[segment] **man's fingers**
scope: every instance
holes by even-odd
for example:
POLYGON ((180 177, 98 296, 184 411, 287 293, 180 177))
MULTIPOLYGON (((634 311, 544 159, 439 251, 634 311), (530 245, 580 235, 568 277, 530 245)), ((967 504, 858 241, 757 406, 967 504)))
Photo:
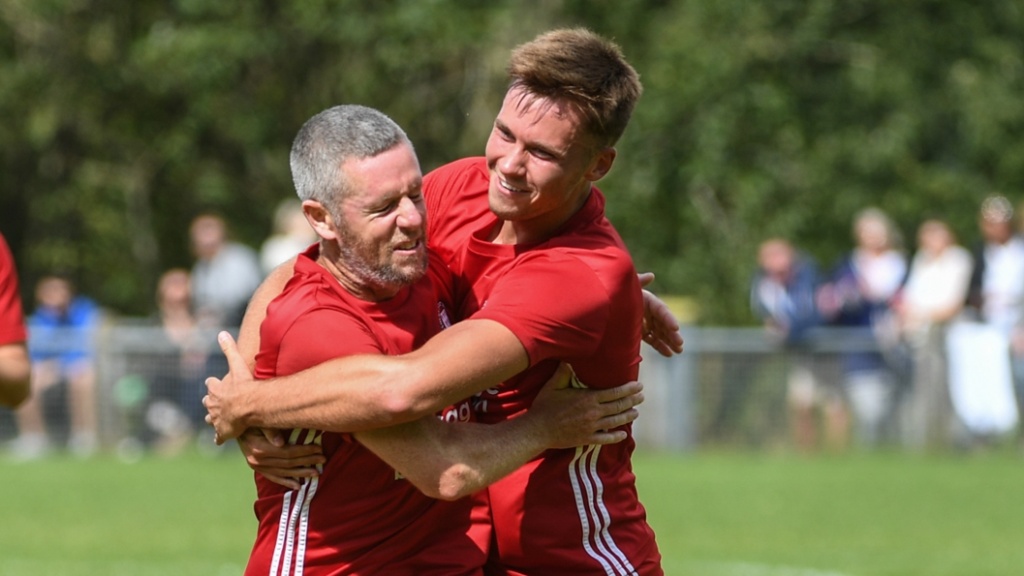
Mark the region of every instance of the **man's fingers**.
POLYGON ((254 468, 255 471, 265 476, 271 475, 291 478, 296 480, 300 480, 304 478, 314 478, 320 475, 319 471, 314 467, 303 467, 299 468, 285 467, 277 467, 269 465, 254 468))
POLYGON ((621 414, 627 413, 632 410, 635 411, 635 407, 644 402, 644 397, 642 393, 639 393, 615 400, 611 402, 602 403, 601 407, 606 418, 621 414))
POLYGON ((638 392, 618 400, 615 403, 618 412, 622 412, 639 405, 644 402, 645 398, 642 392, 638 392))
POLYGON ((672 350, 664 342, 658 341, 649 341, 648 343, 657 352, 664 357, 672 357, 672 350))
POLYGON ((683 338, 679 332, 680 328, 678 320, 666 304, 649 291, 643 289, 644 310, 642 339, 660 354, 667 357, 681 353, 683 349, 683 338))
POLYGON ((323 455, 312 455, 301 457, 288 458, 262 457, 255 453, 245 455, 249 467, 259 472, 268 471, 272 473, 300 477, 314 477, 320 475, 316 466, 326 463, 323 455))
POLYGON ((630 408, 605 417, 599 422, 600 430, 612 430, 633 422, 638 418, 639 412, 634 408, 630 408))
POLYGON ((670 331, 669 333, 662 336, 662 339, 671 350, 677 354, 683 353, 684 347, 684 339, 677 327, 674 331, 670 331))
POLYGON ((684 341, 682 337, 678 332, 674 332, 666 334, 661 334, 657 332, 644 333, 643 340, 660 354, 665 357, 671 357, 676 354, 682 354, 684 347, 684 341))
POLYGON ((631 381, 616 387, 602 390, 595 392, 598 401, 602 403, 608 403, 642 392, 643 388, 643 384, 638 381, 631 381))
POLYGON ((244 369, 246 373, 250 372, 248 366, 238 349, 234 338, 226 331, 220 331, 217 338, 221 349, 227 361, 229 368, 229 372, 235 373, 244 369))
POLYGON ((622 430, 613 430, 609 431, 600 431, 594 433, 589 444, 602 445, 614 444, 622 441, 627 438, 627 433, 622 430))
POLYGON ((628 437, 625 430, 618 429, 636 420, 640 413, 634 408, 605 417, 596 422, 595 429, 588 441, 589 444, 611 444, 620 442, 628 437))
POLYGON ((259 472, 263 477, 272 482, 292 490, 298 490, 301 486, 301 482, 294 478, 282 475, 269 473, 270 472, 259 472))
POLYGON ((638 273, 638 277, 639 281, 641 287, 645 287, 651 284, 655 279, 655 274, 651 272, 646 272, 642 273, 638 273))
POLYGON ((260 430, 265 439, 275 446, 282 447, 286 444, 283 434, 278 429, 262 428, 260 430))

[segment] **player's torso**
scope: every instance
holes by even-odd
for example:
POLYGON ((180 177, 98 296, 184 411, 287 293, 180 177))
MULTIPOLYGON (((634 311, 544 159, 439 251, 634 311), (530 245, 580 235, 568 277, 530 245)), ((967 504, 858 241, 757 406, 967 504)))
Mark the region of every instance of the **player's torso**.
MULTIPOLYGON (((319 477, 297 490, 287 490, 256 475, 258 498, 254 507, 260 526, 247 573, 265 573, 276 565, 283 574, 304 573, 308 575, 370 573, 421 574, 476 574, 481 560, 480 544, 470 537, 472 501, 444 502, 426 497, 350 435, 304 430, 291 432, 290 443, 321 443, 327 460, 319 477)), ((288 331, 287 319, 309 312, 310 307, 331 307, 331 321, 339 318, 352 324, 349 336, 336 338, 334 357, 356 352, 398 354, 410 351, 443 328, 448 313, 428 278, 401 295, 399 300, 376 306, 347 297, 346 293, 322 294, 331 281, 315 277, 320 272, 307 261, 302 266, 310 278, 293 278, 280 298, 272 303, 261 334, 261 352, 257 362, 257 376, 283 375, 322 362, 325 358, 279 359, 273 352, 288 331)), ((449 408, 458 413, 469 413, 469 402, 449 408)))
MULTIPOLYGON (((509 314, 534 324, 537 332, 547 331, 552 339, 577 341, 565 342, 556 357, 573 365, 579 378, 590 387, 606 388, 637 379, 643 305, 631 258, 614 229, 603 216, 603 198, 597 190, 581 211, 571 219, 554 239, 528 247, 492 244, 488 239, 498 220, 489 209, 487 168, 481 159, 468 159, 450 164, 427 176, 424 189, 431 212, 430 243, 452 272, 453 297, 459 319, 469 318, 485 307, 516 306, 509 314), (570 303, 584 290, 592 294, 595 284, 606 309, 601 334, 579 335, 583 330, 560 330, 561 318, 540 318, 550 311, 539 308, 540 301, 553 306, 550 316, 558 315, 561 302, 570 303), (550 290, 535 289, 533 279, 558 274, 564 270, 550 290), (520 302, 515 301, 513 292, 521 296, 520 302)), ((499 421, 526 409, 557 366, 554 347, 539 347, 531 352, 531 368, 478 396, 478 416, 485 422, 499 421)))
MULTIPOLYGON (((617 445, 566 450, 550 450, 488 489, 495 532, 495 574, 660 574, 660 556, 637 496, 629 460, 634 445, 631 438, 617 445)), ((507 302, 507 293, 531 290, 529 274, 564 263, 586 274, 588 282, 600 284, 610 304, 599 341, 586 343, 587 353, 572 357, 570 345, 557 357, 571 362, 580 380, 593 387, 611 387, 637 378, 642 304, 631 261, 620 240, 603 217, 602 206, 594 206, 567 225, 576 232, 527 249, 490 244, 486 239, 497 221, 488 208, 485 173, 480 164, 461 163, 454 168, 468 168, 469 173, 441 179, 463 185, 458 194, 451 190, 429 190, 430 179, 425 192, 444 194, 434 200, 441 213, 431 212, 439 225, 432 230, 431 242, 445 258, 454 276, 459 317, 465 319, 498 301, 507 302)), ((529 407, 537 393, 558 365, 555 356, 539 361, 519 375, 477 396, 477 417, 486 422, 499 422, 529 407)), ((561 292, 530 295, 558 305, 575 297, 573 277, 568 277, 561 292)), ((539 321, 555 340, 559 338, 558 323, 539 321)), ((524 300, 519 315, 529 318, 537 309, 524 300)))

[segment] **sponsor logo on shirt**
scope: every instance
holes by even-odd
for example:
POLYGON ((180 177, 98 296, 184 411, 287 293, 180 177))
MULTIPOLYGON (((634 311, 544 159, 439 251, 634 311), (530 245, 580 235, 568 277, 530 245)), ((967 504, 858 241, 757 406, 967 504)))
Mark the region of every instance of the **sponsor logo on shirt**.
POLYGON ((452 323, 451 322, 445 306, 443 302, 438 301, 437 305, 439 324, 442 330, 451 327, 452 323))

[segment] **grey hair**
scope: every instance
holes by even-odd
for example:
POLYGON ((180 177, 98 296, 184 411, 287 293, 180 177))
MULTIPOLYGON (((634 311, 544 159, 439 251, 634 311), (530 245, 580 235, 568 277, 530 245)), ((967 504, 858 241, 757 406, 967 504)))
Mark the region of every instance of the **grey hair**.
POLYGON ((400 143, 411 144, 405 132, 390 118, 377 110, 359 105, 339 105, 325 110, 310 118, 302 127, 293 142, 290 155, 290 167, 296 192, 301 200, 317 200, 333 214, 338 204, 349 192, 349 182, 341 166, 347 160, 373 157, 392 148, 400 143))
POLYGON ((1000 195, 991 195, 982 202, 980 213, 983 220, 988 222, 999 223, 1011 222, 1013 216, 1013 207, 1009 200, 1005 197, 1000 195))

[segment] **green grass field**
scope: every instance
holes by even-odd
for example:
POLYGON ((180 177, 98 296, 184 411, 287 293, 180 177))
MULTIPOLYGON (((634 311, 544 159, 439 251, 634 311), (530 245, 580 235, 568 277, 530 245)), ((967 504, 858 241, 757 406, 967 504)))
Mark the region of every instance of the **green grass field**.
MULTIPOLYGON (((916 457, 888 454, 806 458, 752 453, 730 454, 662 455, 640 452, 635 460, 640 492, 662 549, 666 574, 673 576, 960 576, 1018 576, 1024 572, 1024 457, 1006 452, 966 456, 916 457)), ((193 453, 172 459, 148 458, 134 465, 107 458, 79 461, 61 457, 20 464, 0 461, 0 573, 4 576, 127 576, 240 575, 253 533, 251 478, 240 457, 230 452, 217 458, 193 453)))

